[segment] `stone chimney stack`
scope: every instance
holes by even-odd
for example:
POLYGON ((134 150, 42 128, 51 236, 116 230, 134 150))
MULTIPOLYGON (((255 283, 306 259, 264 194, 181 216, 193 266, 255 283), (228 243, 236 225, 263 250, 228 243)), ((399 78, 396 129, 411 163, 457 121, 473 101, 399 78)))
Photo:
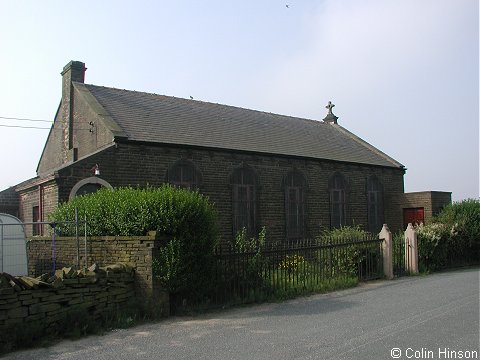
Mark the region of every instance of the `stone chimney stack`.
POLYGON ((86 68, 84 62, 75 61, 71 61, 66 65, 65 65, 61 73, 62 77, 62 98, 61 102, 63 138, 62 145, 62 157, 63 163, 67 163, 76 160, 74 157, 73 140, 74 116, 73 117, 74 109, 74 98, 72 82, 79 82, 84 83, 85 74, 86 68))
POLYGON ((65 65, 61 74, 63 77, 65 81, 66 77, 71 83, 73 81, 78 82, 84 82, 86 68, 84 63, 79 61, 71 61, 66 65, 65 65))

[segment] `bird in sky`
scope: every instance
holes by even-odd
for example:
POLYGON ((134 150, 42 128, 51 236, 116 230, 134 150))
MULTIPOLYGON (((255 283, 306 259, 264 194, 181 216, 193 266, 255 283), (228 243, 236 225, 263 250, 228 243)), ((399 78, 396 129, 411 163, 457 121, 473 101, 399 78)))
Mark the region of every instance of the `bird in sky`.
POLYGON ((286 4, 286 8, 289 8, 289 6, 290 5, 286 4))
POLYGON ((193 97, 191 95, 190 98, 191 99, 193 100, 193 97))

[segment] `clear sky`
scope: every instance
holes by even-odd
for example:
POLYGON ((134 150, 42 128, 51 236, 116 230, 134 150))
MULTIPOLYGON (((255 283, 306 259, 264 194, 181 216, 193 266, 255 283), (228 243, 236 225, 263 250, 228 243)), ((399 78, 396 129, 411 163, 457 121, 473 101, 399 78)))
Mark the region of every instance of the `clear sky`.
MULTIPOLYGON (((88 0, 78 1, 28 0, 22 1, 0 0, 0 125, 50 127, 49 123, 2 119, 6 117, 53 121, 61 96, 61 70, 71 59, 87 63, 86 83, 188 98, 319 120, 326 115, 325 105, 331 99, 340 124, 406 166, 405 191, 451 191, 454 200, 479 197, 479 0, 252 0, 154 1, 88 0)), ((49 130, 0 127, 0 191, 33 176, 49 130)))

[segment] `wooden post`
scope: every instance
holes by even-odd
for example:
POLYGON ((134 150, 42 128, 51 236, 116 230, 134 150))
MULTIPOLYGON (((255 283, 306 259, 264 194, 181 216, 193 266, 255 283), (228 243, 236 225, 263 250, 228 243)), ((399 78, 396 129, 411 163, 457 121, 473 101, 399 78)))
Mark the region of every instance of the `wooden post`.
POLYGON ((409 223, 405 232, 405 255, 406 269, 409 273, 414 274, 418 274, 418 256, 417 239, 417 235, 413 225, 409 223))
POLYGON ((387 279, 393 279, 393 253, 392 255, 393 250, 392 246, 393 244, 393 239, 392 234, 388 228, 387 224, 384 224, 381 231, 378 235, 380 239, 384 239, 381 245, 382 246, 383 262, 383 268, 384 274, 387 279))

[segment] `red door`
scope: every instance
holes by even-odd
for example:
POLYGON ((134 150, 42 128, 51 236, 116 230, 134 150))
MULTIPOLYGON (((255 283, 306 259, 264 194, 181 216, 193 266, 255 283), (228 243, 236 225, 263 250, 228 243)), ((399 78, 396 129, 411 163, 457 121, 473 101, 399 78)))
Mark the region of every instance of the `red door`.
POLYGON ((408 223, 412 223, 412 225, 417 225, 421 223, 424 223, 424 208, 422 207, 420 208, 407 208, 403 209, 404 228, 408 227, 408 223))

